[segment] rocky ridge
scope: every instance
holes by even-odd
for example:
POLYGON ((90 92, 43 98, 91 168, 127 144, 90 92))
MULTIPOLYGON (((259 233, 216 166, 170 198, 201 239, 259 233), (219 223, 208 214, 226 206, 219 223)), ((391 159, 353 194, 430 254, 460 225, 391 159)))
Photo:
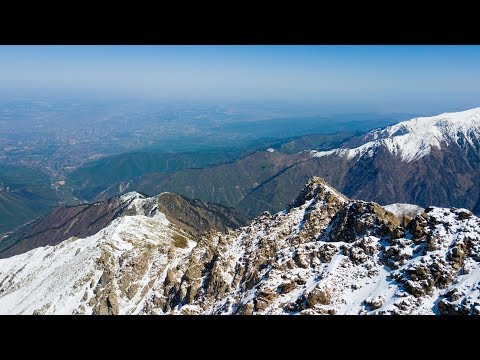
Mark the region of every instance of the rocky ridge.
POLYGON ((41 246, 56 245, 72 237, 83 238, 94 235, 118 218, 125 216, 141 215, 152 216, 160 212, 171 222, 181 229, 186 231, 194 237, 211 230, 225 231, 229 228, 236 228, 246 224, 246 219, 238 212, 233 209, 216 204, 205 203, 199 200, 192 200, 176 194, 168 193, 162 193, 153 197, 148 197, 136 192, 131 192, 124 195, 93 203, 73 206, 64 206, 54 209, 49 213, 6 234, 0 240, 0 258, 4 258, 19 254, 41 246))
POLYGON ((264 213, 244 227, 224 233, 213 231, 193 241, 189 234, 168 221, 162 213, 122 216, 98 233, 83 239, 70 239, 55 246, 40 248, 0 261, 0 309, 2 313, 173 314, 480 314, 480 219, 465 209, 428 207, 419 214, 395 214, 375 203, 349 199, 319 178, 312 178, 288 209, 273 215, 264 213))

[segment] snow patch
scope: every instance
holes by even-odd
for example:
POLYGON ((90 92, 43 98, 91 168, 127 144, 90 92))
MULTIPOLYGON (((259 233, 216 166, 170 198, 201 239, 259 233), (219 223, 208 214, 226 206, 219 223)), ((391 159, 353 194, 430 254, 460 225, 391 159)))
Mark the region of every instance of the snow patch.
POLYGON ((388 211, 392 212, 396 217, 400 219, 404 217, 405 216, 415 217, 417 215, 422 213, 424 209, 422 207, 415 205, 403 203, 396 203, 385 206, 383 207, 388 211))

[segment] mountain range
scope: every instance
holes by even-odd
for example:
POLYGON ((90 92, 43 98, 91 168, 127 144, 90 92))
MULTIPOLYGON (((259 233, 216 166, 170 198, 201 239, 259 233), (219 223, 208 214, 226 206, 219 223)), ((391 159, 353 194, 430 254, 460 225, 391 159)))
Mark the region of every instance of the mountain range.
MULTIPOLYGON (((274 215, 264 213, 247 224, 236 229, 218 226, 219 222, 211 221, 195 235, 192 226, 185 227, 185 216, 176 213, 174 202, 184 199, 175 195, 162 199, 145 197, 137 193, 127 193, 112 203, 124 213, 104 223, 105 227, 91 235, 73 236, 54 245, 43 246, 0 260, 0 312, 8 314, 480 314, 480 219, 465 209, 429 207, 424 209, 414 205, 398 204, 383 207, 373 202, 349 199, 320 178, 311 178, 289 208, 274 215)), ((218 212, 207 208, 200 216, 214 218, 218 212)), ((90 218, 77 217, 87 228, 91 223, 90 218)), ((192 213, 204 204, 190 204, 192 213)), ((200 219, 190 218, 197 225, 200 219)), ((95 205, 108 208, 108 204, 95 205)))
POLYGON ((151 198, 147 198, 139 193, 130 193, 125 195, 98 202, 69 206, 62 206, 37 219, 4 234, 0 241, 0 258, 10 257, 38 247, 58 244, 67 239, 91 236, 108 226, 111 222, 123 216, 130 215, 151 215, 159 210, 172 223, 180 229, 189 233, 192 238, 210 230, 224 231, 228 228, 234 228, 246 224, 247 220, 239 213, 233 209, 215 204, 207 204, 199 200, 192 200, 176 194, 168 193, 163 193, 151 198))
POLYGON ((412 203, 425 207, 431 205, 449 207, 464 207, 480 214, 480 107, 466 111, 440 114, 436 116, 416 118, 361 135, 343 133, 335 135, 305 136, 263 151, 258 151, 246 157, 232 162, 195 169, 184 169, 170 174, 154 173, 113 185, 97 199, 103 199, 133 190, 152 195, 166 191, 170 191, 207 202, 214 202, 236 208, 251 219, 265 211, 275 213, 283 209, 291 203, 306 181, 314 175, 324 178, 349 197, 377 202, 381 204, 402 203, 412 203), (316 140, 320 146, 314 146, 316 140))

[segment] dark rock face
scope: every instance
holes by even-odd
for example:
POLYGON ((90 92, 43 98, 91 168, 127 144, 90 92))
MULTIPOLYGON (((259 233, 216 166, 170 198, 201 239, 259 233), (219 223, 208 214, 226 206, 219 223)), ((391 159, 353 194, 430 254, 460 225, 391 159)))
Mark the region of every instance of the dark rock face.
POLYGON ((357 201, 344 208, 338 212, 332 222, 331 230, 325 236, 326 241, 338 241, 353 242, 360 236, 376 235, 382 237, 392 235, 393 231, 400 225, 400 221, 391 213, 382 208, 377 204, 357 201))
POLYGON ((190 232, 194 235, 201 234, 213 230, 224 232, 229 228, 234 229, 246 224, 247 220, 241 213, 232 208, 228 208, 218 204, 212 204, 203 202, 199 200, 192 200, 176 194, 168 193, 163 193, 156 197, 159 211, 166 215, 167 219, 181 228, 190 232))

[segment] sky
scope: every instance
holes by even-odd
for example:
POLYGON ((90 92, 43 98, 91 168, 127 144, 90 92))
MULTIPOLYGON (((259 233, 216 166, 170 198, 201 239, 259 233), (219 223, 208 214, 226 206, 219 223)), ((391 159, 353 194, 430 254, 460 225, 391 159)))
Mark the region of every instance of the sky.
POLYGON ((50 92, 71 93, 109 94, 151 99, 237 101, 261 102, 266 101, 333 105, 343 111, 432 112, 451 111, 480 106, 480 46, 324 46, 200 46, 106 46, 0 46, 0 92, 16 94, 31 92, 46 93, 50 92))

